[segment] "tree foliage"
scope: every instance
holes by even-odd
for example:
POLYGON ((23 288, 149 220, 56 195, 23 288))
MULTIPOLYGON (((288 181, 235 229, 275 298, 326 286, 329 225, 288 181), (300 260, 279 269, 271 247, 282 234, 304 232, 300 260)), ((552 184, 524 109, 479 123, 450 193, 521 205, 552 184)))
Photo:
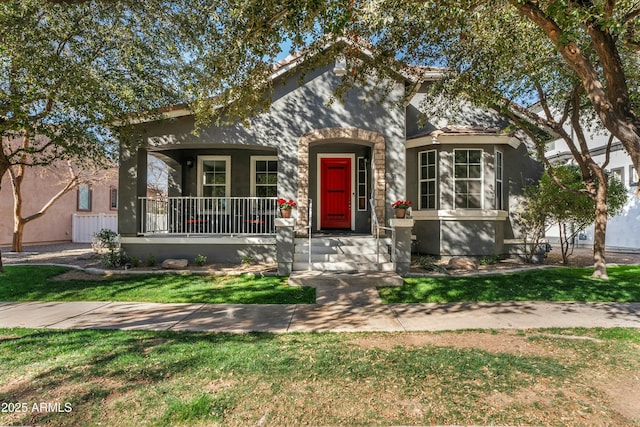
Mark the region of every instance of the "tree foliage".
MULTIPOLYGON (((593 199, 588 196, 580 169, 574 165, 565 165, 554 168, 555 179, 551 177, 549 172, 545 172, 536 187, 535 194, 529 195, 539 200, 537 206, 541 207, 546 218, 546 225, 557 225, 559 229, 561 252, 564 264, 568 263, 568 252, 571 241, 582 231, 595 222, 595 204, 593 199), (559 186, 556 180, 560 181, 564 186, 559 186)), ((608 217, 612 217, 620 213, 628 197, 627 191, 623 183, 610 176, 606 200, 608 217)))
POLYGON ((188 1, 178 3, 155 0, 140 2, 82 2, 73 5, 33 0, 16 0, 0 2, 0 181, 11 167, 51 164, 58 160, 73 160, 79 163, 87 158, 104 163, 117 152, 114 124, 125 124, 145 112, 152 112, 164 106, 184 101, 184 83, 191 74, 189 58, 184 56, 193 40, 200 36, 200 28, 194 33, 189 21, 191 15, 182 12, 191 8, 188 1))
MULTIPOLYGON (((353 25, 354 33, 374 40, 379 54, 392 54, 406 63, 447 66, 449 71, 447 78, 434 87, 434 91, 464 96, 482 104, 521 114, 525 113, 512 103, 529 104, 544 97, 550 105, 563 105, 567 93, 580 87, 599 123, 621 141, 631 157, 635 168, 640 170, 640 131, 637 117, 639 73, 638 61, 639 43, 640 5, 631 0, 603 1, 452 0, 402 2, 397 0, 372 0, 362 2, 357 9, 359 14, 353 25)), ((543 127, 550 124, 531 118, 535 124, 543 127)))
POLYGON ((0 177, 10 164, 45 165, 56 159, 78 157, 104 158, 113 153, 115 137, 111 127, 118 122, 124 123, 137 113, 152 110, 184 98, 177 73, 184 69, 179 36, 181 25, 178 14, 167 5, 155 1, 126 4, 118 2, 100 3, 89 2, 73 6, 41 3, 37 0, 3 2, 0 6, 0 25, 3 29, 0 39, 0 133, 2 137, 2 149, 0 153, 0 177))

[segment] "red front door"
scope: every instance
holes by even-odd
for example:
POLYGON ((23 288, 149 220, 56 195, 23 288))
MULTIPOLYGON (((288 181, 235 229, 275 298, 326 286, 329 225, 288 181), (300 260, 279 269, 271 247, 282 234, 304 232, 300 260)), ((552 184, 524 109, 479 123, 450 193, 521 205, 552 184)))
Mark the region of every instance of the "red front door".
POLYGON ((321 229, 351 229, 351 158, 321 158, 321 224, 321 229))

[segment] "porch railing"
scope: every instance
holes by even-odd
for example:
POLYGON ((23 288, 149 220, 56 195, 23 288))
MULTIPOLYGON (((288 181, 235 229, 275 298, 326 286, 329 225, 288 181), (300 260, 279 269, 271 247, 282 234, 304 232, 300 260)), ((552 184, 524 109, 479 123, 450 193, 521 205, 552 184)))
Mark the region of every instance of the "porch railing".
POLYGON ((369 198, 369 202, 371 210, 372 223, 374 224, 376 230, 375 234, 376 240, 376 263, 379 269, 380 267, 380 236, 381 230, 391 231, 392 243, 391 247, 390 258, 391 262, 396 262, 395 251, 396 244, 395 237, 395 230, 390 227, 381 226, 376 213, 375 208, 374 200, 369 198))
POLYGON ((275 234, 274 218, 277 212, 277 197, 170 197, 163 199, 157 199, 146 197, 140 197, 140 229, 142 234, 209 235, 270 235, 275 234))

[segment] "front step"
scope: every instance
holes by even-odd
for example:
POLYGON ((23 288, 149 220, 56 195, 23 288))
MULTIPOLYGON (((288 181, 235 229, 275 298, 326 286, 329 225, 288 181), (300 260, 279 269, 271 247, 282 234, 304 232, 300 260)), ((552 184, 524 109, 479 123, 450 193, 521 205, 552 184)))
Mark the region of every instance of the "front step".
POLYGON ((310 269, 308 261, 294 261, 292 271, 303 271, 307 270, 323 272, 323 271, 332 272, 343 272, 347 273, 354 272, 367 272, 384 271, 388 272, 395 271, 395 263, 391 262, 381 262, 380 264, 372 263, 339 262, 312 262, 310 269))
POLYGON ((358 272, 345 274, 315 271, 294 271, 289 277, 289 284, 295 286, 315 286, 320 285, 345 286, 374 286, 378 287, 391 286, 402 286, 404 282, 401 276, 393 272, 358 272))
POLYGON ((395 265, 391 260, 388 248, 392 243, 390 238, 380 238, 380 254, 378 255, 376 239, 370 236, 359 236, 357 237, 316 237, 311 239, 311 248, 308 239, 296 239, 295 244, 293 270, 298 271, 310 270, 317 271, 346 272, 371 271, 395 271, 395 265), (309 249, 311 253, 311 259, 309 264, 309 249))

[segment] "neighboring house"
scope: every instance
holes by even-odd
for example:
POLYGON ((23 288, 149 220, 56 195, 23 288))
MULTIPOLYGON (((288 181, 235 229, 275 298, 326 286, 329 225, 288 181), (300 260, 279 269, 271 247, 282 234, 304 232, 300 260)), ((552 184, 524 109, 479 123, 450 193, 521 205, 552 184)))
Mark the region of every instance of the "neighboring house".
MULTIPOLYGON (((607 225, 606 244, 607 250, 613 252, 640 251, 640 200, 634 193, 638 184, 638 175, 632 164, 631 159, 624 149, 620 141, 614 139, 611 145, 609 162, 606 169, 624 184, 628 190, 628 199, 621 214, 609 219, 607 225)), ((586 134, 589 149, 595 162, 602 165, 606 157, 606 149, 609 139, 609 134, 592 132, 586 134)), ((557 163, 572 164, 573 158, 565 142, 560 139, 547 144, 546 157, 553 162, 557 163)), ((578 234, 576 245, 592 246, 594 233, 592 225, 578 234)), ((550 241, 557 241, 559 237, 558 227, 554 226, 549 229, 546 234, 550 241)))
MULTIPOLYGON (((434 117, 419 127, 420 106, 427 85, 442 76, 442 69, 420 68, 420 81, 399 72, 383 103, 365 95, 375 86, 353 88, 340 100, 332 100, 342 75, 332 62, 305 73, 300 85, 299 56, 281 61, 273 73, 274 89, 270 110, 251 119, 250 125, 206 126, 195 135, 193 114, 181 108, 167 109, 164 120, 139 124, 143 136, 136 148, 123 144, 121 150, 119 223, 122 245, 128 254, 143 258, 152 254, 158 260, 170 257, 192 258, 201 253, 211 261, 239 261, 242 256, 258 259, 288 258, 290 254, 276 253, 275 226, 278 222, 276 196, 297 201, 295 232, 305 236, 308 223, 320 253, 332 242, 319 243, 329 235, 377 235, 379 225, 388 228, 395 213, 390 205, 398 199, 412 200, 413 250, 438 256, 505 254, 519 238, 511 217, 525 184, 537 180, 542 168, 529 157, 526 146, 512 134, 501 132, 507 123, 501 118, 468 106, 464 107, 465 120, 452 123, 434 117), (164 161, 170 169, 169 199, 163 202, 147 197, 146 176, 148 153, 164 161)), ((296 248, 309 243, 296 239, 296 248)), ((301 268, 306 268, 305 262, 295 262, 301 268)))
MULTIPOLYGON (((93 184, 83 184, 64 195, 51 206, 43 216, 28 223, 24 229, 23 242, 24 246, 41 244, 71 242, 90 242, 93 233, 104 227, 116 229, 118 192, 117 184, 117 168, 102 172, 100 177, 94 176, 93 184)), ((58 170, 54 167, 27 167, 22 186, 23 201, 22 216, 26 217, 37 212, 56 194, 65 186, 65 167, 58 170)), ((0 195, 0 247, 11 247, 13 238, 14 216, 14 203, 12 186, 8 173, 3 179, 0 195)))

